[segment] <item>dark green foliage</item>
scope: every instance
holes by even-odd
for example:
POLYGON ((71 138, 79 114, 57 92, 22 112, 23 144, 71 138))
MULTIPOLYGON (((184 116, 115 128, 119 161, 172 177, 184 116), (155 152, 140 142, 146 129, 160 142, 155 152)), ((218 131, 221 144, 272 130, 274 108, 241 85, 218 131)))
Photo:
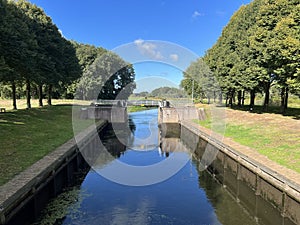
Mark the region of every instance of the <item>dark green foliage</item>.
POLYGON ((149 97, 168 98, 181 98, 186 97, 186 95, 184 91, 174 87, 162 87, 160 88, 154 89, 149 95, 149 97))
MULTIPOLYGON (((27 98, 27 108, 31 108, 31 104, 30 99, 32 95, 38 95, 40 107, 43 103, 44 92, 47 92, 48 104, 51 105, 51 97, 63 97, 74 98, 75 92, 77 86, 95 90, 96 86, 100 84, 104 85, 100 97, 103 98, 114 98, 122 92, 122 97, 127 98, 132 92, 135 87, 134 80, 134 71, 132 65, 128 65, 121 59, 115 55, 113 59, 117 62, 122 64, 118 71, 114 71, 113 75, 107 82, 108 76, 104 73, 98 73, 96 79, 92 76, 93 66, 96 60, 105 53, 111 55, 107 50, 89 45, 80 44, 66 40, 52 20, 42 9, 31 3, 25 0, 12 1, 0 0, 0 84, 6 86, 0 89, 3 90, 1 97, 6 97, 10 92, 13 99, 13 105, 16 110, 16 101, 17 95, 27 98), (24 92, 19 92, 18 87, 26 88, 24 92), (5 89, 10 85, 12 91, 9 92, 5 89)), ((80 98, 90 98, 84 92, 80 98)), ((106 73, 111 73, 108 69, 106 73)), ((103 70, 107 69, 104 65, 103 70)))
POLYGON ((127 99, 132 93, 135 87, 135 75, 134 70, 132 65, 127 63, 117 55, 111 52, 106 51, 104 54, 98 54, 97 58, 90 64, 91 61, 85 61, 87 67, 84 68, 84 72, 77 85, 77 89, 76 93, 78 99, 90 99, 88 100, 97 99, 127 99))
MULTIPOLYGON (((270 89, 274 85, 280 89, 282 110, 283 112, 287 109, 288 95, 289 91, 299 95, 300 85, 300 60, 299 56, 300 46, 300 19, 299 14, 300 8, 300 4, 299 0, 254 0, 249 4, 241 7, 232 17, 229 23, 223 30, 222 34, 215 45, 207 51, 203 59, 214 74, 223 92, 232 104, 234 97, 238 92, 240 106, 242 98, 240 98, 242 90, 251 92, 251 108, 254 106, 255 92, 264 92, 265 96, 264 105, 266 111, 270 102, 270 89)), ((186 86, 186 90, 190 90, 191 83, 187 79, 199 80, 201 74, 205 67, 201 66, 202 62, 196 62, 197 66, 192 63, 189 69, 194 67, 194 71, 189 73, 194 75, 186 75, 181 85, 186 86)), ((195 88, 197 94, 201 94, 201 89, 195 88)), ((204 82, 201 81, 195 85, 203 86, 204 82)))
POLYGON ((189 95, 193 95, 194 98, 201 98, 205 97, 207 98, 209 103, 210 103, 210 99, 214 99, 215 100, 220 93, 220 88, 217 80, 213 73, 208 66, 201 57, 196 61, 191 63, 191 64, 186 70, 184 73, 184 78, 181 82, 181 87, 185 88, 184 89, 189 95))

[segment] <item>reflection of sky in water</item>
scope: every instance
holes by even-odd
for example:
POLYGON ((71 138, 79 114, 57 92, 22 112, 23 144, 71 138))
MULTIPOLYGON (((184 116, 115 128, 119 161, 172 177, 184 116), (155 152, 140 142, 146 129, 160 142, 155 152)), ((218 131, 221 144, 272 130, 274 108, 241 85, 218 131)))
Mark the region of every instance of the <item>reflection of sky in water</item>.
POLYGON ((130 117, 136 126, 136 130, 132 135, 134 136, 133 143, 128 147, 126 152, 120 157, 120 161, 130 165, 141 166, 151 165, 164 160, 164 156, 159 150, 159 141, 158 130, 157 115, 157 111, 156 109, 150 110, 132 113, 131 112, 130 117))
MULTIPOLYGON (((227 221, 226 225, 238 225, 243 224, 248 225, 257 224, 248 215, 233 199, 233 198, 224 192, 221 185, 214 181, 206 171, 200 172, 197 171, 197 162, 189 160, 189 155, 186 151, 174 152, 167 158, 163 151, 165 150, 158 147, 153 149, 145 151, 140 151, 127 149, 123 155, 118 159, 123 162, 141 167, 145 165, 149 165, 164 160, 168 160, 170 164, 175 163, 171 156, 176 154, 180 155, 188 161, 183 168, 170 178, 162 182, 153 185, 143 186, 127 186, 112 182, 99 175, 96 171, 91 170, 87 175, 81 186, 82 193, 87 193, 78 209, 69 213, 64 220, 63 224, 116 225, 139 224, 159 224, 190 225, 209 224, 216 225, 220 224, 219 216, 221 215, 223 221, 227 221)), ((137 128, 135 135, 148 129, 149 131, 149 125, 144 120, 151 121, 152 118, 157 117, 157 111, 151 111, 135 113, 131 116, 137 128)), ((176 145, 180 145, 180 141, 174 138, 169 140, 172 143, 161 146, 174 146, 174 140, 176 145)), ((155 143, 158 144, 158 131, 156 126, 156 135, 155 143)), ((156 171, 156 173, 163 173, 163 166, 160 171, 156 171)), ((140 136, 140 138, 148 138, 146 137, 140 136)), ((126 178, 130 177, 129 173, 126 178)))
POLYGON ((69 217, 65 220, 64 224, 132 224, 200 224, 195 221, 200 221, 209 225, 211 221, 217 221, 212 206, 207 201, 204 190, 198 188, 197 180, 198 176, 195 167, 189 163, 182 170, 169 180, 158 184, 142 187, 133 187, 120 185, 109 181, 94 172, 90 172, 82 185, 82 189, 91 194, 83 200, 80 211, 77 215, 77 219, 73 220, 69 217))

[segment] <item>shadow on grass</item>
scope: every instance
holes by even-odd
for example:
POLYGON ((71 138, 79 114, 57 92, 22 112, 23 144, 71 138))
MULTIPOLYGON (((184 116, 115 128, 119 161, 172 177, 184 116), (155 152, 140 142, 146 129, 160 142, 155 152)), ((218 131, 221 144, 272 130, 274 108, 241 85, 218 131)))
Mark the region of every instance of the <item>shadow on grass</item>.
POLYGON ((69 108, 70 115, 71 117, 71 106, 73 105, 66 104, 62 104, 64 105, 45 106, 41 108, 22 109, 6 111, 5 113, 1 113, 0 116, 0 125, 24 125, 31 121, 31 119, 35 119, 34 118, 38 121, 43 120, 51 120, 55 118, 54 115, 58 115, 61 113, 66 113, 64 109, 69 108))
MULTIPOLYGON (((261 114, 266 113, 277 114, 285 116, 287 116, 291 117, 296 120, 300 120, 300 108, 288 108, 285 113, 283 113, 281 112, 281 108, 278 106, 269 106, 267 111, 263 109, 263 106, 255 106, 252 112, 252 113, 261 114)), ((233 106, 232 109, 237 110, 243 111, 247 111, 250 112, 249 107, 250 106, 233 106)))

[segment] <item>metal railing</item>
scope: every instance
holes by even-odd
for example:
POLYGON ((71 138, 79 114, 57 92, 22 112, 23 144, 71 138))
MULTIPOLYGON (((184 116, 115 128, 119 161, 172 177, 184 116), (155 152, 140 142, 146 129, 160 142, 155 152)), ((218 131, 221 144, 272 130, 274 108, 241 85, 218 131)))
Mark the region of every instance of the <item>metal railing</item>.
POLYGON ((150 106, 157 107, 161 105, 160 101, 156 100, 94 100, 91 105, 98 106, 124 106, 122 107, 131 106, 150 106))

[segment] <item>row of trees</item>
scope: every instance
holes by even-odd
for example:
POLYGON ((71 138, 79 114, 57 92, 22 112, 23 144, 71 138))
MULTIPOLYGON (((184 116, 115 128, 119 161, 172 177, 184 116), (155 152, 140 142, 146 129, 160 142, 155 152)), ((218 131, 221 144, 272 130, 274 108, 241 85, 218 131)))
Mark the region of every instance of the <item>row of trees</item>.
POLYGON ((187 90, 191 90, 191 80, 194 80, 197 92, 203 94, 218 91, 218 85, 226 96, 230 105, 233 98, 237 93, 238 99, 238 105, 242 104, 243 98, 243 93, 246 91, 250 92, 250 108, 254 106, 256 93, 260 92, 264 93, 264 109, 267 110, 270 102, 270 89, 272 85, 276 85, 280 89, 281 105, 282 112, 286 111, 288 104, 288 96, 290 92, 300 96, 300 9, 300 4, 299 0, 254 0, 249 4, 241 7, 232 17, 227 26, 223 29, 222 34, 215 45, 207 51, 204 57, 191 64, 184 74, 184 79, 181 84, 187 90), (216 80, 209 80, 212 72, 216 80))
POLYGON ((12 1, 0 0, 0 81, 2 85, 1 91, 7 92, 7 86, 10 85, 13 102, 13 108, 17 110, 16 98, 22 96, 23 86, 25 89, 25 93, 27 101, 27 108, 31 108, 31 96, 34 92, 39 98, 39 105, 43 106, 44 91, 45 92, 50 106, 52 96, 85 99, 96 98, 88 92, 90 92, 103 87, 97 97, 107 99, 115 98, 122 91, 122 97, 129 96, 135 87, 134 81, 135 76, 133 67, 118 56, 102 48, 84 44, 81 44, 65 39, 57 27, 41 8, 24 0, 12 1), (78 91, 79 88, 82 92, 78 91))
POLYGON ((13 107, 15 110, 17 108, 16 99, 16 89, 17 85, 26 85, 26 90, 27 108, 31 108, 31 85, 34 84, 38 86, 39 96, 39 103, 42 107, 43 86, 47 85, 48 97, 48 104, 51 104, 52 88, 59 83, 67 84, 80 77, 81 72, 75 50, 72 44, 62 36, 58 29, 53 23, 50 17, 45 14, 43 10, 38 7, 23 0, 17 1, 12 1, 0 0, 0 79, 3 83, 10 84, 12 89, 13 107))
POLYGON ((151 91, 150 93, 146 91, 138 93, 135 93, 131 96, 135 97, 154 98, 159 98, 163 99, 167 98, 185 98, 187 97, 186 93, 182 90, 174 87, 166 87, 168 86, 164 87, 157 88, 151 91))

